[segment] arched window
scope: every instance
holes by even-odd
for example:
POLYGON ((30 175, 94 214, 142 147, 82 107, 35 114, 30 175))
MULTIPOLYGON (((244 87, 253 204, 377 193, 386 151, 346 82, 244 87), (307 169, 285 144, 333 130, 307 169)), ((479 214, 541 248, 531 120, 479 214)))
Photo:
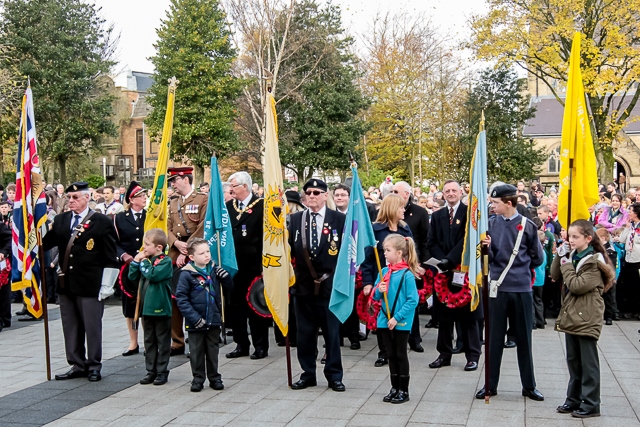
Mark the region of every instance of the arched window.
POLYGON ((551 173, 559 173, 560 169, 560 146, 558 146, 554 149, 552 149, 550 154, 548 158, 548 172, 551 173))

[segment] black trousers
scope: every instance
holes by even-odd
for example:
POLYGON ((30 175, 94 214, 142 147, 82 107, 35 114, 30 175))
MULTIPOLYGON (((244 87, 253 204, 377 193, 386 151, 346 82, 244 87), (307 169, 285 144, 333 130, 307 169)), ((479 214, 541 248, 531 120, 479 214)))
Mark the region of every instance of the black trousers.
POLYGON ((171 334, 172 318, 167 316, 143 316, 144 343, 145 347, 145 364, 147 372, 153 374, 163 374, 168 375, 169 371, 168 366, 170 358, 171 342, 171 334))
POLYGON ((6 327, 10 327, 12 322, 11 307, 11 285, 12 284, 8 283, 0 287, 0 320, 1 326, 6 327))
POLYGON ((489 363, 490 373, 489 388, 494 390, 498 387, 502 357, 504 348, 504 338, 507 331, 507 318, 514 335, 514 339, 517 345, 517 358, 521 381, 523 388, 531 389, 536 387, 531 346, 532 342, 533 312, 533 301, 532 292, 499 292, 497 298, 489 298, 489 334, 488 341, 490 346, 489 363))
POLYGON ((45 271, 45 275, 47 295, 47 301, 50 303, 55 303, 57 296, 57 289, 58 277, 56 269, 50 267, 46 267, 45 271))
POLYGON ((75 371, 101 370, 102 364, 102 319, 104 311, 104 301, 98 301, 98 297, 84 297, 60 294, 59 296, 61 320, 67 361, 75 371), (87 344, 85 350, 85 339, 87 344))
POLYGON ((377 333, 382 336, 387 352, 389 364, 389 370, 391 375, 401 375, 406 376, 410 375, 410 367, 408 357, 408 352, 407 347, 410 331, 390 330, 387 328, 381 328, 376 331, 377 333))
POLYGON ((561 307, 561 286, 559 282, 553 282, 550 277, 545 278, 545 283, 543 287, 543 301, 545 313, 545 317, 549 317, 554 318, 559 314, 561 307))
POLYGON ((626 262, 621 270, 616 292, 617 306, 620 312, 625 313, 637 314, 640 313, 640 263, 630 263, 626 262))
MULTIPOLYGON (((289 313, 288 326, 288 334, 290 346, 297 346, 297 322, 295 312, 292 299, 290 299, 288 309, 289 313)), ((276 342, 284 344, 285 340, 283 335, 278 326, 274 323, 274 333, 276 342)))
POLYGON ((219 349, 221 327, 214 327, 206 331, 190 332, 189 337, 190 362, 193 378, 193 383, 203 384, 207 377, 211 383, 221 379, 221 375, 218 371, 219 349))
POLYGON ((248 284, 261 273, 255 274, 251 272, 238 272, 234 279, 234 287, 231 293, 230 311, 227 317, 231 322, 231 326, 233 330, 233 339, 239 349, 245 351, 249 351, 252 343, 256 350, 267 352, 269 348, 269 326, 273 323, 271 319, 262 317, 255 313, 250 307, 246 299, 248 284), (249 339, 249 334, 247 330, 247 323, 249 326, 251 337, 251 342, 249 339))
POLYGON ((533 296, 532 294, 533 300, 534 324, 538 327, 544 327, 545 323, 544 311, 543 296, 543 286, 535 286, 532 288, 533 296))
MULTIPOLYGON (((478 362, 481 352, 481 347, 479 323, 476 319, 471 320, 461 320, 454 323, 460 325, 458 333, 462 341, 462 347, 465 353, 466 358, 468 362, 478 362)), ((437 350, 441 358, 446 361, 450 361, 453 353, 453 334, 454 322, 449 320, 440 320, 439 324, 437 340, 437 350)))
POLYGON ((318 328, 321 328, 325 342, 326 360, 324 367, 324 374, 326 379, 331 382, 336 381, 342 381, 343 373, 340 346, 340 322, 337 318, 329 309, 329 298, 311 295, 294 297, 294 304, 297 320, 298 331, 297 336, 297 356, 303 372, 300 377, 301 380, 310 381, 316 381, 316 356, 318 349, 318 328))
POLYGON ((344 323, 341 328, 341 337, 347 337, 352 344, 360 342, 360 322, 358 314, 356 308, 357 301, 361 290, 356 290, 354 297, 354 305, 353 310, 350 315, 344 323))
POLYGON ((616 298, 616 289, 617 285, 615 281, 613 285, 608 291, 603 294, 603 298, 605 303, 604 319, 612 319, 618 315, 619 315, 616 298))
POLYGON ((591 412, 600 412, 600 372, 599 359, 597 349, 597 340, 593 338, 574 335, 568 333, 565 335, 567 355, 567 363, 570 376, 565 404, 591 412))

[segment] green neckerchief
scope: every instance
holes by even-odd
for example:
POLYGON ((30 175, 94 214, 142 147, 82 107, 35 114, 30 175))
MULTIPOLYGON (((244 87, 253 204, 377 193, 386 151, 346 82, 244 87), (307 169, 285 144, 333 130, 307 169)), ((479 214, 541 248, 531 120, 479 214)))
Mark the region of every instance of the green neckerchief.
POLYGON ((576 267, 579 262, 586 256, 590 254, 594 253, 594 249, 590 244, 586 249, 578 253, 574 254, 572 258, 573 266, 576 267))
POLYGON ((200 268, 196 266, 195 262, 191 261, 191 263, 193 267, 198 273, 202 275, 206 278, 211 276, 212 268, 212 263, 207 264, 204 269, 200 268))

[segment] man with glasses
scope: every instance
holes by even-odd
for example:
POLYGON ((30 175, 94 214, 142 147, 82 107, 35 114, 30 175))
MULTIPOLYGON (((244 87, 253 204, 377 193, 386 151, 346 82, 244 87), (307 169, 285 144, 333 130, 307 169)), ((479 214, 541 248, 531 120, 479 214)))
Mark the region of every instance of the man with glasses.
POLYGON ((289 241, 292 257, 295 261, 295 269, 296 281, 291 290, 297 322, 297 353, 299 362, 303 371, 299 380, 291 386, 294 391, 317 385, 316 372, 317 342, 318 328, 322 329, 325 343, 326 357, 324 372, 329 387, 338 392, 346 391, 342 382, 343 372, 340 349, 340 321, 329 309, 329 302, 332 289, 332 284, 346 218, 344 214, 327 208, 328 188, 326 183, 318 179, 311 179, 303 187, 306 197, 306 204, 308 209, 291 215, 289 226, 289 241))
MULTIPOLYGON (((406 203, 405 208, 404 220, 411 231, 420 263, 426 262, 429 258, 429 252, 427 242, 429 230, 429 215, 427 211, 420 206, 413 203, 412 187, 405 181, 400 181, 393 186, 392 192, 401 196, 406 203)), ((418 315, 420 307, 416 307, 413 324, 409 339, 409 345, 412 350, 421 353, 425 351, 421 344, 422 340, 420 332, 419 320, 418 315)), ((417 278, 416 285, 418 288, 422 288, 422 280, 417 278)))
POLYGON ((231 326, 233 330, 233 338, 237 348, 226 355, 227 359, 249 356, 251 343, 255 350, 250 359, 261 359, 268 356, 269 344, 269 339, 268 335, 270 320, 256 314, 247 301, 247 293, 250 287, 262 273, 263 213, 264 206, 263 199, 254 195, 251 176, 244 170, 231 175, 228 180, 232 197, 226 204, 230 217, 233 234, 238 271, 234 278, 234 286, 231 292, 230 304, 231 326), (250 325, 251 341, 247 332, 247 323, 250 325))
MULTIPOLYGON (((204 234, 204 223, 208 198, 207 194, 196 192, 193 188, 193 167, 177 167, 168 169, 168 183, 173 188, 175 196, 169 201, 168 232, 169 255, 174 263, 174 274, 172 285, 174 294, 179 277, 181 268, 188 263, 187 252, 188 241, 195 238, 202 238, 204 234)), ((183 317, 174 299, 172 300, 171 356, 185 354, 185 343, 183 327, 183 317)))
POLYGON ((76 182, 66 189, 69 211, 56 215, 51 229, 45 236, 43 242, 44 252, 58 246, 61 263, 60 280, 58 288, 62 326, 67 360, 72 367, 68 372, 54 376, 58 381, 88 376, 89 381, 97 381, 101 380, 102 338, 102 318, 104 310, 104 300, 114 293, 113 287, 118 274, 118 258, 116 252, 116 236, 112 220, 104 215, 89 209, 88 204, 90 196, 88 184, 84 182, 76 182))

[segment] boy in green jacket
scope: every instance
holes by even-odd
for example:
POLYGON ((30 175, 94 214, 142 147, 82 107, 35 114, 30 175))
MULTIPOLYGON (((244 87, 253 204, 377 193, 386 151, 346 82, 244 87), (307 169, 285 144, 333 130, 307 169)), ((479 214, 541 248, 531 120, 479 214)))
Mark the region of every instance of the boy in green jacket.
POLYGON ((147 375, 139 382, 143 384, 163 385, 167 383, 169 371, 168 366, 170 357, 171 335, 171 322, 172 310, 170 284, 173 274, 173 266, 170 258, 164 255, 164 250, 167 244, 167 236, 163 230, 156 228, 147 231, 143 238, 143 250, 136 255, 129 268, 129 279, 133 281, 140 280, 138 296, 138 306, 136 310, 136 320, 141 313, 144 332, 145 360, 147 375))

